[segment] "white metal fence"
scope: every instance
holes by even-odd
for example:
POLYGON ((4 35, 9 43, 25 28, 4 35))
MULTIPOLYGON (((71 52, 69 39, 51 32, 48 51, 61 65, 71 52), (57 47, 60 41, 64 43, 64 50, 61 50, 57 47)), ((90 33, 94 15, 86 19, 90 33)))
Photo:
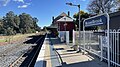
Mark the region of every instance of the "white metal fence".
POLYGON ((115 66, 115 67, 119 67, 118 66, 120 67, 120 33, 120 29, 116 30, 110 30, 110 56, 111 64, 115 66))
POLYGON ((95 35, 94 36, 93 31, 85 31, 85 41, 84 40, 83 36, 84 38, 84 32, 82 30, 80 35, 81 37, 80 38, 80 42, 79 39, 79 34, 77 30, 75 33, 75 44, 80 46, 80 48, 84 49, 84 44, 85 46, 86 51, 87 50, 91 50, 90 51, 95 53, 97 55, 101 54, 100 53, 100 47, 99 42, 100 44, 99 39, 99 35, 95 35), (85 42, 85 44, 83 43, 85 42), (79 43, 80 43, 80 44, 79 45, 79 43))
MULTIPOLYGON (((85 49, 86 51, 90 51, 89 52, 94 54, 100 57, 102 61, 104 59, 106 61, 108 56, 106 55, 108 55, 107 52, 108 47, 107 42, 107 35, 105 31, 105 35, 98 35, 93 33, 97 31, 85 31, 85 38, 84 37, 84 33, 82 30, 80 35, 81 37, 80 38, 80 42, 79 39, 79 32, 78 31, 74 31, 73 34, 73 38, 74 44, 72 45, 79 45, 81 49, 85 49)), ((110 43, 109 46, 110 44, 109 50, 110 48, 110 59, 111 65, 116 67, 120 67, 120 29, 118 30, 110 30, 110 35, 109 33, 110 39, 110 43)))

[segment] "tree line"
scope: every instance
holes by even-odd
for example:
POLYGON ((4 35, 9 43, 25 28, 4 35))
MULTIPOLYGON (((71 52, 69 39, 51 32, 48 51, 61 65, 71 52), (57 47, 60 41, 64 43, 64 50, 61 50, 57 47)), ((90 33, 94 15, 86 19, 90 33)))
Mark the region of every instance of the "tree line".
POLYGON ((40 31, 40 28, 37 24, 38 20, 36 17, 32 17, 30 14, 23 13, 19 15, 14 14, 14 12, 12 11, 8 11, 10 12, 6 13, 6 15, 1 18, 0 21, 0 34, 5 35, 14 35, 18 33, 24 34, 27 33, 35 33, 36 31, 40 31))

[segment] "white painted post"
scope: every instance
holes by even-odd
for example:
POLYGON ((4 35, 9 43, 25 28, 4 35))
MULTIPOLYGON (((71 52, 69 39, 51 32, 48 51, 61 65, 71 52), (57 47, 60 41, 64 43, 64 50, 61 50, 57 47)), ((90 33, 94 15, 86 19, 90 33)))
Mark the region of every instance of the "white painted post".
POLYGON ((101 57, 100 61, 104 60, 103 59, 103 48, 102 44, 103 46, 102 41, 102 36, 100 36, 100 40, 101 48, 101 57))
POLYGON ((58 31, 59 35, 58 36, 60 39, 60 31, 58 31))
MULTIPOLYGON (((120 33, 118 33, 117 32, 118 37, 117 35, 118 40, 117 38, 118 46, 117 47, 118 49, 118 55, 120 51, 119 50, 120 50, 119 47, 119 43, 120 45, 119 40, 119 38, 120 34, 119 36, 120 33)), ((118 64, 120 62, 119 57, 120 59, 119 55, 118 58, 117 57, 118 60, 118 64)), ((117 31, 118 32, 120 31, 120 30, 119 28, 117 31)))
POLYGON ((108 49, 108 53, 107 51, 108 55, 108 67, 110 67, 110 49, 109 46, 110 48, 109 41, 109 31, 110 33, 109 26, 109 15, 107 13, 107 37, 108 49))
MULTIPOLYGON (((111 48, 110 53, 111 53, 110 56, 111 54, 110 60, 113 61, 113 57, 112 59, 113 55, 112 57, 113 53, 112 54, 113 50, 111 49, 113 49, 112 44, 112 33, 110 29, 110 50, 111 48)), ((111 64, 112 64, 112 63, 111 62, 111 64)))
POLYGON ((73 29, 73 47, 75 44, 75 31, 73 29))
POLYGON ((59 34, 60 32, 60 36, 61 42, 64 42, 65 40, 65 35, 64 31, 60 31, 59 34))
MULTIPOLYGON (((117 53, 117 49, 116 45, 117 47, 116 38, 116 29, 115 32, 115 64, 116 62, 117 58, 116 60, 117 53)), ((116 63, 115 66, 116 67, 116 63)))
MULTIPOLYGON (((90 39, 89 44, 90 45, 92 44, 91 40, 92 42, 92 36, 93 32, 91 33, 90 31, 90 36, 89 41, 90 39)), ((89 45, 89 50, 91 50, 91 48, 89 45)))
MULTIPOLYGON (((115 42, 114 37, 114 33, 111 34, 113 34, 112 38, 113 40, 113 44, 112 42, 113 46, 113 62, 115 62, 114 57, 115 59, 115 52, 114 54, 115 50, 114 40, 115 42)), ((113 32, 114 32, 114 31, 113 30, 113 32)), ((114 66, 114 63, 113 64, 114 66)))
POLYGON ((83 24, 83 39, 84 51, 84 55, 85 53, 85 30, 84 21, 83 24))
POLYGON ((69 42, 69 31, 66 31, 66 43, 68 46, 69 42))

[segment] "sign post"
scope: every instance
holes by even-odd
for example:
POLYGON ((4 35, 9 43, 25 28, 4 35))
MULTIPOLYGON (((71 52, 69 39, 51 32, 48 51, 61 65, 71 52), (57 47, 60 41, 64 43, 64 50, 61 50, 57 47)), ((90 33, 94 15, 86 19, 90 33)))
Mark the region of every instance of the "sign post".
POLYGON ((109 38, 109 31, 110 33, 109 26, 109 15, 107 13, 107 37, 108 49, 108 67, 110 67, 110 51, 109 38))
POLYGON ((85 27, 98 26, 102 25, 106 25, 107 27, 107 46, 108 44, 107 48, 107 52, 108 58, 107 56, 108 60, 108 67, 110 67, 110 54, 109 41, 109 17, 108 13, 105 13, 103 14, 89 18, 84 20, 83 25, 84 37, 83 38, 84 42, 83 40, 84 44, 84 51, 85 49, 85 27))

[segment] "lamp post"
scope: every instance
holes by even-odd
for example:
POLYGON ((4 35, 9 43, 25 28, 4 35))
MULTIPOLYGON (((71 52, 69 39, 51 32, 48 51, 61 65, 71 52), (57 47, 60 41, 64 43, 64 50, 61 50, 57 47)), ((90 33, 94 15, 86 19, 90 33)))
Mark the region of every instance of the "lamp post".
MULTIPOLYGON (((75 6, 79 7, 78 8, 79 18, 79 45, 80 43, 80 29, 81 25, 80 20, 80 4, 76 5, 71 3, 66 3, 66 5, 75 6)), ((80 51, 80 50, 79 49, 79 51, 80 51)))

